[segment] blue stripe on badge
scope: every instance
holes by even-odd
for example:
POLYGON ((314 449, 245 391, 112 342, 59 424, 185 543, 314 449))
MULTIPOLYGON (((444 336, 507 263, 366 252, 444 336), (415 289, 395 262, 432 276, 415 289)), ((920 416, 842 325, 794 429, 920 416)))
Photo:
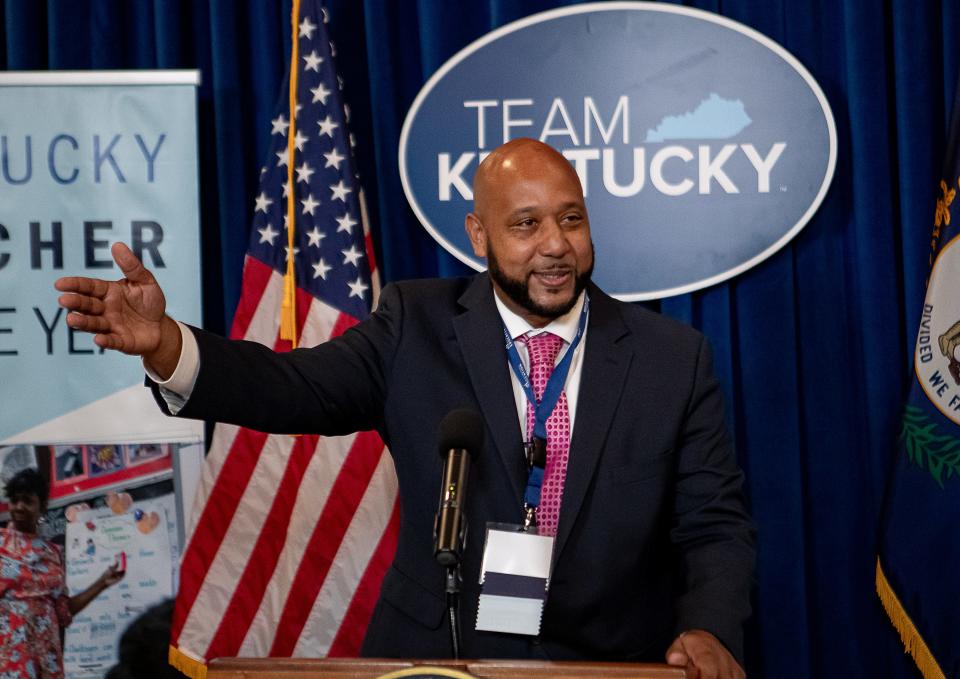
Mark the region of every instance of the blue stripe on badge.
POLYGON ((488 571, 485 574, 482 589, 484 595, 507 596, 541 600, 545 599, 547 579, 488 571))

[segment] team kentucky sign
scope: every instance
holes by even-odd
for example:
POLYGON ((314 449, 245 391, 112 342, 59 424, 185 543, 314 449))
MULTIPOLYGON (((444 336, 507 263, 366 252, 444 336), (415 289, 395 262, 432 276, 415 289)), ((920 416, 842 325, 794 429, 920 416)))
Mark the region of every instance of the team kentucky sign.
POLYGON ((579 173, 587 198, 599 266, 595 278, 604 289, 627 301, 659 298, 696 290, 732 277, 772 255, 801 230, 821 203, 834 173, 837 146, 835 124, 823 92, 804 67, 782 47, 756 31, 718 15, 682 7, 642 2, 590 3, 537 14, 502 27, 461 50, 430 78, 411 106, 401 134, 399 160, 403 186, 413 210, 431 235, 458 259, 479 270, 484 264, 474 257, 463 228, 463 216, 470 208, 472 178, 478 164, 498 144, 522 136, 538 138, 562 151, 579 173))

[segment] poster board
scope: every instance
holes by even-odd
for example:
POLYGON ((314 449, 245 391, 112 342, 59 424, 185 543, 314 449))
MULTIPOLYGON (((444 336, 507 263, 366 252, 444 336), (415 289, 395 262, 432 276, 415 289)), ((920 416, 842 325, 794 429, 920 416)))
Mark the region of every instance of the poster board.
POLYGON ((102 677, 117 661, 119 640, 126 627, 146 609, 175 594, 179 548, 175 528, 175 500, 172 494, 149 500, 133 500, 128 493, 111 493, 107 497, 108 507, 66 512, 65 550, 67 566, 67 587, 73 595, 89 587, 123 552, 126 565, 126 575, 120 582, 107 589, 76 615, 66 631, 64 646, 64 668, 67 679, 102 677))
POLYGON ((196 103, 197 71, 138 71, 134 72, 70 72, 0 73, 0 109, 3 128, 0 161, 0 375, 0 446, 20 444, 126 444, 201 440, 202 423, 164 417, 143 385, 143 371, 139 360, 97 348, 89 335, 69 330, 52 283, 64 274, 116 279, 120 274, 109 253, 112 243, 126 241, 143 259, 167 293, 169 314, 188 323, 201 323, 196 103))
MULTIPOLYGON (((0 391, 0 483, 27 466, 37 467, 51 482, 50 508, 40 533, 65 546, 68 588, 76 594, 97 578, 120 550, 128 552, 128 576, 101 595, 68 627, 65 646, 68 677, 102 676, 116 660, 116 645, 127 624, 149 606, 176 592, 179 548, 203 459, 203 422, 165 417, 153 401, 139 359, 97 349, 91 336, 69 330, 52 283, 63 275, 116 279, 121 276, 109 253, 112 243, 125 241, 152 271, 167 294, 169 314, 190 324, 201 325, 199 203, 196 90, 200 80, 199 71, 0 72, 0 391)), ((6 519, 6 506, 0 503, 0 521, 6 519)))

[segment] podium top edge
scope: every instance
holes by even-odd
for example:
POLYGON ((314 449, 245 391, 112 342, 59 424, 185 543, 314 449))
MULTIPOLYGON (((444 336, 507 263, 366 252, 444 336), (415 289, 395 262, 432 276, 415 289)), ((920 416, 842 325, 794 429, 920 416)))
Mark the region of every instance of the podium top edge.
POLYGON ((10 71, 0 72, 0 86, 55 86, 74 85, 78 86, 97 85, 111 86, 116 85, 188 85, 199 86, 201 82, 201 72, 195 69, 190 70, 73 70, 51 71, 10 71))

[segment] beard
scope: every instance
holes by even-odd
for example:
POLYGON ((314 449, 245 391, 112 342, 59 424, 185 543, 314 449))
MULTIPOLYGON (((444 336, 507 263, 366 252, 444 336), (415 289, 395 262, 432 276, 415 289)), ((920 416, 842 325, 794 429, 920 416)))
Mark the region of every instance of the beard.
POLYGON ((489 275, 504 293, 517 305, 534 315, 546 318, 555 319, 567 313, 573 308, 583 291, 591 280, 594 265, 593 246, 591 241, 591 263, 589 268, 575 277, 574 290, 569 299, 552 304, 542 304, 533 299, 529 292, 528 280, 511 278, 502 270, 495 255, 492 251, 488 251, 487 255, 489 275))

